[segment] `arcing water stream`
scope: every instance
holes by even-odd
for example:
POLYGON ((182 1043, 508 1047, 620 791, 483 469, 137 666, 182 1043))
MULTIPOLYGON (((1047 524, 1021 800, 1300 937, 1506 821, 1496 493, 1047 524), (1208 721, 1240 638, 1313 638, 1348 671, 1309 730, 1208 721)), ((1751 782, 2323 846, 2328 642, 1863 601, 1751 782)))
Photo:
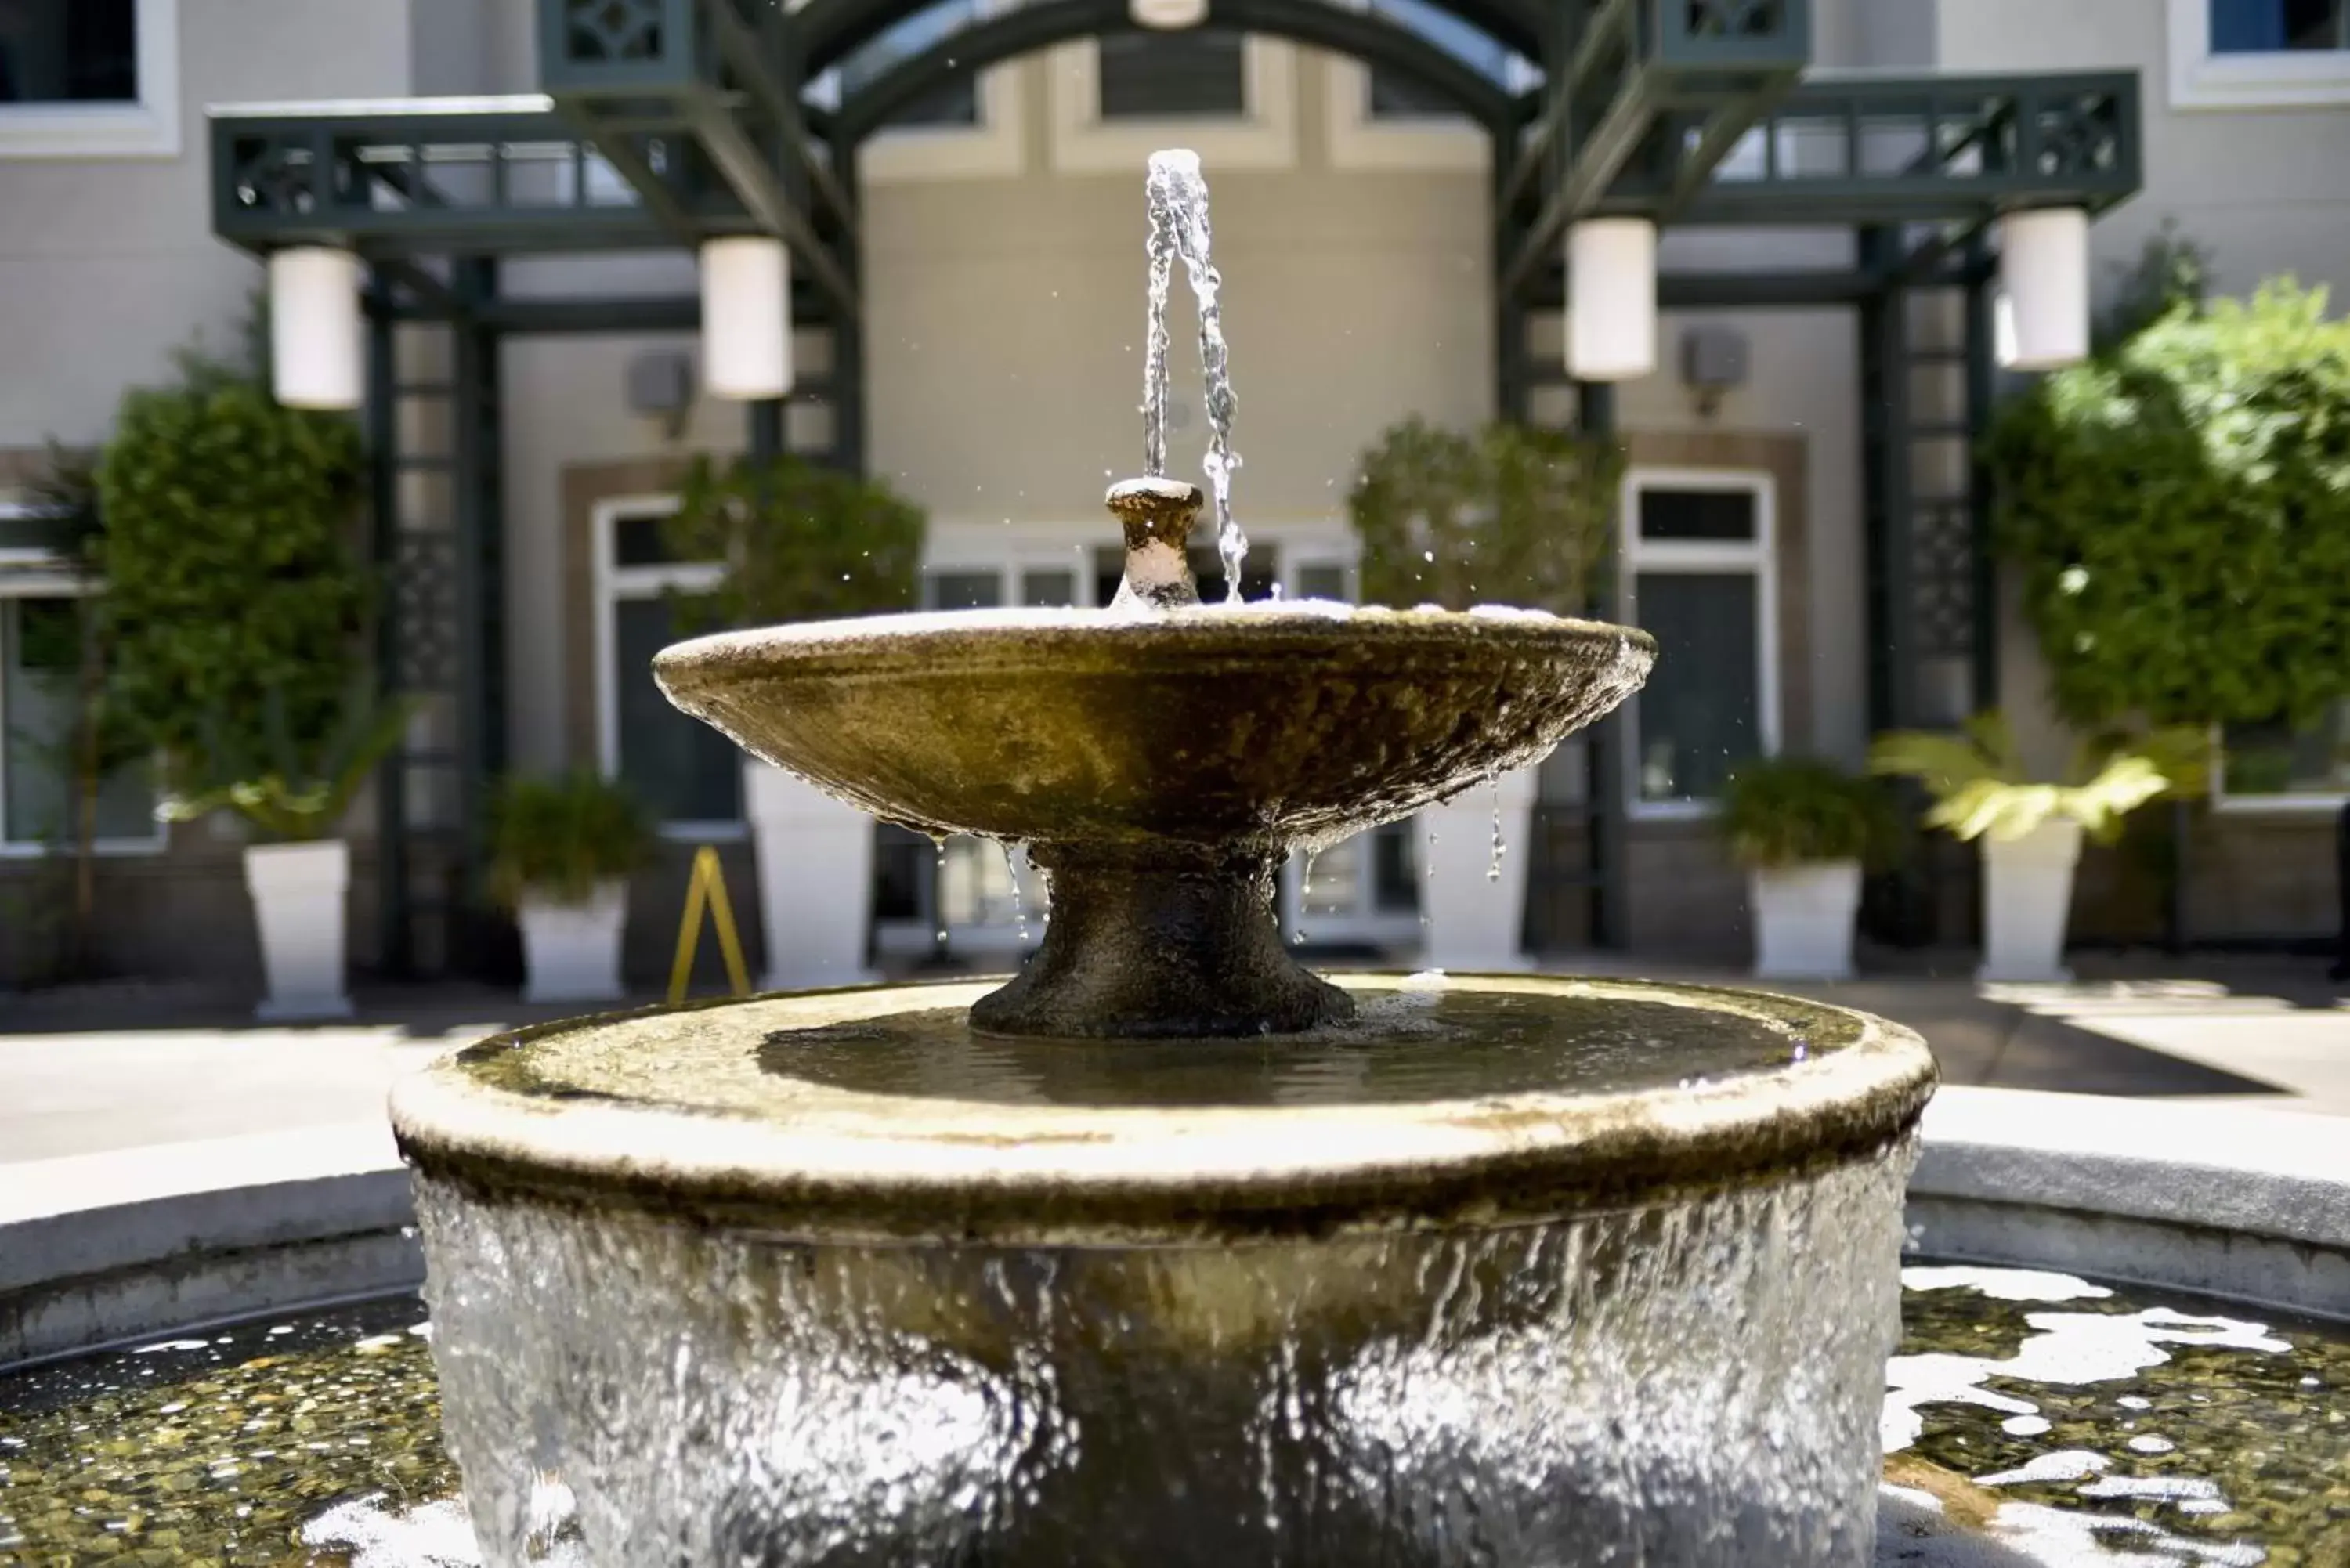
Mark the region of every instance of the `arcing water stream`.
POLYGON ((1230 433, 1235 404, 1221 318, 1220 276, 1211 262, 1207 187, 1195 152, 1174 149, 1150 157, 1146 189, 1149 224, 1149 317, 1146 342, 1144 419, 1146 475, 1158 478, 1165 473, 1169 333, 1166 317, 1174 260, 1181 259, 1196 300, 1210 441, 1203 462, 1230 600, 1238 600, 1248 541, 1231 513, 1231 476, 1241 462, 1231 447, 1230 433))

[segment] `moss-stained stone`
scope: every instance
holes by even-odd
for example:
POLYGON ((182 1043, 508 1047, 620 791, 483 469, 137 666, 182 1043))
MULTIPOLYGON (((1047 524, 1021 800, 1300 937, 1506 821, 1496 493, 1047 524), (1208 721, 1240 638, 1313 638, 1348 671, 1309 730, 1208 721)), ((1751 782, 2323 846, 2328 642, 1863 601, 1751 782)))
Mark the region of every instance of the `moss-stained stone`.
POLYGON ((1909 1031, 1838 1008, 1754 993, 1543 977, 1477 977, 1443 982, 1339 976, 1364 1008, 1356 1023, 1312 1037, 1216 1043, 990 1042, 947 1019, 985 992, 986 982, 785 995, 536 1029, 490 1041, 399 1086, 394 1127, 411 1161, 444 1179, 827 1238, 980 1238, 1028 1244, 1268 1240, 1336 1231, 1502 1225, 1760 1180, 1879 1156, 1911 1127, 1934 1082, 1930 1054, 1909 1031))
POLYGON ((1565 736, 1614 709, 1646 680, 1656 648, 1643 632, 1526 612, 1399 612, 1334 605, 1183 605, 1180 557, 1155 533, 1186 496, 1122 486, 1131 569, 1157 587, 1117 609, 955 611, 777 627, 704 638, 662 650, 654 674, 671 701, 767 760, 880 817, 932 835, 973 834, 1024 845, 1053 880, 1054 915, 1039 954, 1020 978, 974 1008, 974 1023, 1003 1034, 1154 1038, 1295 1033, 1344 1017, 1342 993, 1298 968, 1280 940, 1273 912, 1272 879, 1293 849, 1312 848, 1399 817, 1544 754, 1565 736), (1132 564, 1159 552, 1174 576, 1132 564))

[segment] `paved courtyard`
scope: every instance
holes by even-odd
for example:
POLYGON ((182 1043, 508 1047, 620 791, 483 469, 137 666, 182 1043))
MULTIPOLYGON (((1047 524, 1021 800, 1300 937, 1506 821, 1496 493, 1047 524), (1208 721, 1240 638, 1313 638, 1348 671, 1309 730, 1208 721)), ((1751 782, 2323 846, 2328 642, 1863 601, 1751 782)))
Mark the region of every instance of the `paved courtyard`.
MULTIPOLYGON (((156 992, 52 999, 0 998, 0 1165, 381 1120, 387 1088, 396 1076, 502 1028, 562 1014, 564 1008, 524 1008, 508 992, 439 988, 361 992, 357 1021, 313 1027, 257 1026, 234 1004, 197 992, 156 992)), ((2322 960, 2084 959, 2074 985, 2040 988, 1978 988, 1955 958, 1945 966, 1909 957, 1903 971, 1841 984, 1782 987, 1892 1017, 1918 1030, 1938 1053, 1947 1083, 2183 1100, 2217 1099, 2350 1116, 2350 999, 2326 981, 2322 960)), ((1613 968, 1659 978, 1741 984, 1737 974, 1629 959, 1613 968)))

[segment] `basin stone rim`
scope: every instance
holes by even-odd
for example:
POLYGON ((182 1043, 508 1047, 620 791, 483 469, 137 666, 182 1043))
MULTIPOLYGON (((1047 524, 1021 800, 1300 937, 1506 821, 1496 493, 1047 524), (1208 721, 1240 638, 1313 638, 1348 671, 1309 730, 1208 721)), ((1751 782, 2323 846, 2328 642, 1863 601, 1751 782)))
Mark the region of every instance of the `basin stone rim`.
MULTIPOLYGON (((485 1084, 468 1064, 586 1023, 547 1024, 494 1038, 400 1083, 391 1098, 394 1135, 411 1166, 480 1193, 650 1210, 689 1222, 834 1241, 959 1239, 1019 1244, 1170 1243, 1524 1222, 1781 1179, 1877 1156, 1913 1129, 1937 1079, 1931 1053, 1912 1031, 1861 1012, 1767 993, 1624 981, 1453 976, 1452 983, 1539 987, 1747 1013, 1794 1010, 1851 1033, 1851 1044, 1778 1068, 1688 1085, 1596 1095, 1541 1092, 1418 1103, 1166 1108, 1020 1106, 871 1095, 812 1085, 792 1114, 749 1117, 598 1098, 556 1098, 485 1084)), ((951 1005, 962 986, 897 986, 752 1000, 765 1002, 896 993, 914 1011, 951 1005)))
POLYGON ((1121 612, 1095 608, 1008 607, 886 614, 712 632, 665 647, 654 657, 655 674, 664 688, 690 687, 699 675, 747 663, 764 665, 775 679, 825 668, 836 658, 868 665, 894 656, 931 665, 951 649, 959 672, 975 667, 992 670, 1091 661, 1106 670, 1156 670, 1162 656, 1170 674, 1196 674, 1202 658, 1223 669, 1293 659, 1300 644, 1311 644, 1350 665, 1381 663, 1399 645, 1465 659, 1487 658, 1510 644, 1532 649, 1578 647, 1635 658, 1644 670, 1657 653, 1653 638, 1638 628, 1495 606, 1458 612, 1434 608, 1397 609, 1299 602, 1201 605, 1176 609, 1121 612))

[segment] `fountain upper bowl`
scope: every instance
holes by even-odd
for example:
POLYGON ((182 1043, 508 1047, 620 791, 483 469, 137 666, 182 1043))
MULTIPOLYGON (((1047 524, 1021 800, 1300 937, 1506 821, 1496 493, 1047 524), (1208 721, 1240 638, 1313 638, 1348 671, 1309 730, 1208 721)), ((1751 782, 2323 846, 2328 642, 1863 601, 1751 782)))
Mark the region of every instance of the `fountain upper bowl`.
POLYGON ((1527 612, 1363 609, 1306 601, 1118 614, 1091 609, 960 611, 797 624, 708 636, 665 649, 654 660, 655 678, 670 700, 759 756, 879 816, 931 834, 966 833, 1039 845, 1081 842, 1097 850, 1257 852, 1330 843, 1531 762, 1639 689, 1656 656, 1653 640, 1637 629, 1527 612))

